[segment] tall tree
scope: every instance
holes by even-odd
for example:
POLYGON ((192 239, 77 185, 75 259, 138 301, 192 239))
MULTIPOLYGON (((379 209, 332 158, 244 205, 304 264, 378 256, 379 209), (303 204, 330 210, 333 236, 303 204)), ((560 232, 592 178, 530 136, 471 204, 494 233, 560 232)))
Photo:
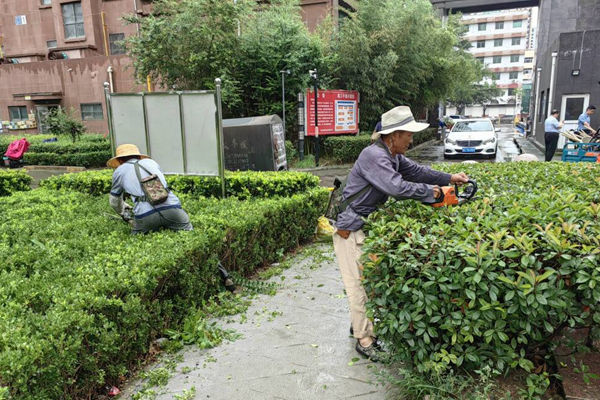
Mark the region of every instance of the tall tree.
POLYGON ((469 70, 474 65, 466 61, 471 57, 461 46, 460 31, 461 27, 456 16, 449 18, 447 25, 443 26, 428 0, 361 0, 357 11, 340 27, 338 48, 339 64, 338 78, 344 88, 359 90, 361 94, 361 128, 371 130, 381 114, 395 105, 404 104, 410 105, 416 111, 444 99, 458 86, 471 83, 469 70))

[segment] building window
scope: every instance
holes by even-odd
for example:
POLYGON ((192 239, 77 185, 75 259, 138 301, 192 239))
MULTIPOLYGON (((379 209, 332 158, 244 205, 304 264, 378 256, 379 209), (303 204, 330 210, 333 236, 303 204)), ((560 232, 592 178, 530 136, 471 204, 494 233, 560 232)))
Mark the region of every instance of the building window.
POLYGON ((103 114, 102 107, 101 103, 90 103, 88 104, 81 104, 81 110, 82 120, 86 121, 87 120, 103 120, 103 114))
POLYGON ((495 29, 498 30, 504 29, 504 22, 502 21, 498 22, 496 22, 495 25, 495 29))
POLYGON ((564 119, 567 120, 577 121, 580 115, 585 109, 584 105, 585 101, 585 97, 567 97, 566 100, 565 115, 564 119))
POLYGON ((67 39, 73 38, 84 37, 85 36, 81 2, 76 2, 72 3, 66 3, 61 5, 62 9, 63 21, 64 25, 65 37, 67 39))
POLYGON ((55 40, 51 40, 47 41, 47 48, 49 49, 56 48, 57 46, 57 41, 55 40))
POLYGON ((533 62, 533 58, 531 57, 525 57, 524 59, 524 63, 531 63, 533 62))
POLYGON ((501 78, 501 74, 499 72, 496 72, 492 73, 492 76, 493 80, 500 80, 501 78))
POLYGON ((499 47, 503 45, 503 39, 495 39, 494 42, 494 47, 499 47))
POLYGON ((110 54, 112 55, 125 54, 125 46, 123 42, 125 38, 123 33, 118 33, 114 34, 109 34, 110 50, 110 54))
POLYGON ((487 23, 479 23, 478 26, 478 31, 486 31, 487 27, 487 23))
POLYGON ((509 88, 507 92, 508 96, 514 96, 515 94, 515 89, 513 88, 509 88))
POLYGON ((514 71, 510 72, 509 73, 509 79, 518 79, 518 72, 514 71))
POLYGON ((475 47, 480 48, 484 48, 485 46, 485 40, 478 40, 477 42, 477 46, 475 47))
POLYGON ((493 56, 493 62, 494 64, 498 64, 502 62, 502 57, 500 56, 493 56))
POLYGON ((11 121, 23 121, 28 119, 27 107, 25 106, 10 106, 8 107, 9 111, 9 116, 11 121))
POLYGON ((524 75, 528 75, 532 74, 532 69, 524 69, 523 71, 524 75))
POLYGON ((43 5, 51 5, 51 0, 40 0, 40 4, 43 5))
POLYGON ((510 58, 510 62, 513 63, 519 62, 520 56, 518 55, 511 55, 510 58))
POLYGON ((548 110, 549 104, 549 97, 550 89, 548 88, 547 87, 546 92, 544 107, 544 116, 548 116, 549 114, 547 113, 551 110, 548 110))
POLYGON ((521 38, 512 38, 512 44, 513 46, 517 46, 521 44, 521 38))
POLYGON ((513 28, 518 28, 522 27, 523 20, 517 20, 513 21, 513 28))
POLYGON ((480 62, 482 64, 484 64, 485 60, 485 57, 476 57, 476 60, 480 62))
POLYGON ((539 121, 544 121, 545 113, 545 108, 546 100, 545 91, 542 91, 539 97, 539 101, 538 108, 539 111, 538 118, 539 121))

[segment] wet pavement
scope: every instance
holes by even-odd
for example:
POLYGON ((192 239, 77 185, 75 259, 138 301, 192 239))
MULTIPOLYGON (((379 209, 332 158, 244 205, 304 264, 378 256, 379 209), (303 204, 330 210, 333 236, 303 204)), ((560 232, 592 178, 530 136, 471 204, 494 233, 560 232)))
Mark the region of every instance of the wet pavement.
MULTIPOLYGON (((332 243, 312 244, 291 260, 291 267, 269 281, 279 284, 276 295, 260 295, 252 300, 252 304, 244 315, 220 319, 216 322, 225 329, 233 329, 243 337, 208 350, 202 350, 195 346, 189 346, 179 353, 167 382, 156 387, 147 380, 134 380, 124 387, 120 399, 149 399, 164 400, 177 398, 194 399, 301 399, 320 400, 347 399, 382 400, 391 394, 388 387, 378 383, 378 370, 382 367, 360 357, 354 348, 357 339, 349 337, 350 320, 347 300, 333 252, 332 243)), ((158 371, 169 363, 158 363, 148 367, 146 371, 158 371)))

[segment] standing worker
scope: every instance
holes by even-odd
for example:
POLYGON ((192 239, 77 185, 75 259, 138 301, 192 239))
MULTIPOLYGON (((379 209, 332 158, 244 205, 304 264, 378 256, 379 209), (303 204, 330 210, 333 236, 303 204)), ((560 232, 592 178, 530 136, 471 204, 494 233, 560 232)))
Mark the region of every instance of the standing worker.
POLYGON ((132 234, 146 233, 164 228, 189 231, 193 229, 189 216, 182 208, 179 199, 168 188, 166 180, 158 164, 148 156, 140 153, 138 147, 132 144, 122 144, 116 148, 116 155, 107 162, 108 167, 115 169, 112 178, 112 186, 110 192, 109 202, 113 209, 126 220, 130 219, 129 214, 132 207, 124 202, 123 196, 129 195, 134 203, 133 209, 132 234))
POLYGON ((596 132, 590 125, 591 121, 591 117, 595 112, 596 108, 593 104, 587 107, 586 111, 579 116, 578 121, 578 131, 583 131, 588 134, 594 135, 596 132))
POLYGON ((409 107, 400 105, 382 115, 382 130, 373 134, 374 143, 367 147, 361 152, 348 177, 343 193, 343 198, 350 202, 347 208, 338 215, 335 224, 336 229, 333 239, 335 251, 350 307, 352 333, 357 340, 356 347, 357 353, 377 362, 379 350, 374 338, 373 323, 367 318, 365 305, 367 297, 361 282, 362 276, 362 268, 360 258, 365 235, 362 230, 364 219, 391 196, 397 199, 415 199, 434 204, 441 197, 442 191, 438 185, 446 185, 450 183, 465 184, 469 178, 463 173, 451 175, 422 166, 404 156, 412 141, 413 133, 426 129, 430 125, 416 122, 409 107))
POLYGON ((555 109, 551 111, 551 115, 545 120, 545 162, 551 161, 554 155, 556 150, 559 137, 559 132, 563 125, 563 122, 558 122, 559 111, 555 109))

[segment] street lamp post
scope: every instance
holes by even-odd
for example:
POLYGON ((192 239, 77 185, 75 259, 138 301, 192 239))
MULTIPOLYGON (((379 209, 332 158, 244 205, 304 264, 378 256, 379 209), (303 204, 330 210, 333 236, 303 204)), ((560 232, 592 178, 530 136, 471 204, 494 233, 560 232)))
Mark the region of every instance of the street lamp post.
POLYGON ((313 80, 314 84, 314 88, 315 110, 315 164, 318 168, 319 164, 319 153, 320 147, 318 121, 318 80, 317 69, 313 70, 309 70, 309 74, 313 80))
POLYGON ((282 112, 283 128, 284 136, 285 138, 286 129, 285 108, 285 75, 290 75, 291 71, 288 69, 280 71, 282 80, 282 112))

